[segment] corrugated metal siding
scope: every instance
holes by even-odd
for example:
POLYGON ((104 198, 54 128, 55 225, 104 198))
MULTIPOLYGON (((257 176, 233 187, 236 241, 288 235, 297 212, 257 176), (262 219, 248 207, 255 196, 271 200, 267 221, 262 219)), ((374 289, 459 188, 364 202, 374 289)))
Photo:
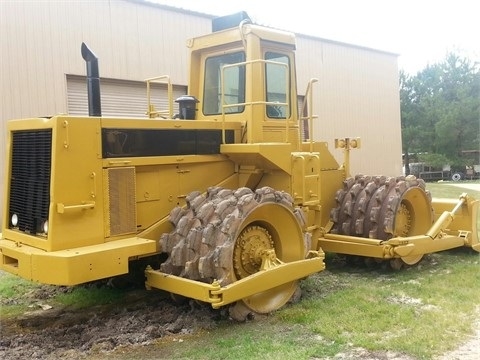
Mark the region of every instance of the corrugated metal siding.
MULTIPOLYGON (((110 79, 101 79, 101 98, 102 116, 141 117, 146 118, 147 104, 146 83, 130 81, 110 79)), ((68 113, 72 115, 88 115, 88 101, 85 77, 67 75, 67 103, 68 113)), ((158 84, 152 84, 151 89, 151 102, 157 111, 168 110, 168 94, 166 85, 158 84)), ((173 100, 186 93, 186 86, 173 86, 173 100)), ((173 101, 173 107, 174 113, 178 113, 178 104, 173 101)))
POLYGON ((297 69, 301 69, 297 75, 300 92, 304 92, 310 78, 318 78, 319 82, 314 85, 314 112, 319 117, 314 128, 314 136, 316 140, 328 141, 331 149, 339 162, 343 162, 343 153, 333 148, 334 138, 351 137, 360 137, 362 141, 362 148, 351 152, 352 173, 398 175, 402 174, 399 82, 398 78, 397 55, 318 39, 299 36, 297 40, 297 69))
POLYGON ((169 75, 173 84, 186 85, 188 77, 186 39, 210 32, 211 17, 182 11, 175 11, 137 1, 116 0, 112 1, 56 1, 46 2, 0 1, 0 26, 2 37, 0 48, 2 52, 2 107, 0 117, 3 121, 7 119, 49 115, 67 112, 65 74, 85 75, 85 65, 80 52, 81 43, 85 42, 99 58, 100 77, 138 81, 161 75, 169 75))

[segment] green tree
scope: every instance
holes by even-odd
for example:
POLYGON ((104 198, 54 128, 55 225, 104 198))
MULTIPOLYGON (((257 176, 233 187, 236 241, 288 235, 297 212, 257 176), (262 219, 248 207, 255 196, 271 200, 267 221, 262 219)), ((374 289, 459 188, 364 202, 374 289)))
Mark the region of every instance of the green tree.
MULTIPOLYGON (((400 71, 400 92, 403 150, 405 154, 412 153, 427 153, 434 156, 430 158, 445 159, 452 165, 466 165, 461 157, 462 151, 480 149, 480 72, 478 67, 466 58, 454 53, 448 53, 442 62, 428 66, 413 77, 400 71)), ((432 166, 438 164, 426 164, 432 166)))
POLYGON ((416 112, 417 108, 414 101, 415 97, 413 86, 413 78, 401 70, 399 78, 400 82, 401 121, 402 141, 402 148, 404 155, 404 159, 406 175, 410 175, 410 167, 409 169, 410 158, 409 154, 412 152, 416 152, 419 147, 417 143, 418 138, 416 135, 416 124, 415 119, 418 118, 416 112))

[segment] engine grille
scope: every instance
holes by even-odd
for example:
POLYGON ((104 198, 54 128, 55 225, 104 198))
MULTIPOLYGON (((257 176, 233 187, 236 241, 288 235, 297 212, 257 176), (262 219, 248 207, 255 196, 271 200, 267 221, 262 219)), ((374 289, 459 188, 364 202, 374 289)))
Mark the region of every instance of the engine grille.
POLYGON ((135 167, 129 167, 127 168, 112 168, 105 171, 107 181, 106 184, 106 196, 108 212, 105 224, 106 237, 131 233, 135 233, 136 229, 136 206, 135 167))
POLYGON ((18 218, 18 223, 16 227, 21 231, 32 234, 39 232, 43 222, 48 218, 50 191, 51 161, 52 135, 52 129, 42 130, 16 131, 12 133, 12 146, 10 192, 9 201, 9 219, 15 213, 18 218))

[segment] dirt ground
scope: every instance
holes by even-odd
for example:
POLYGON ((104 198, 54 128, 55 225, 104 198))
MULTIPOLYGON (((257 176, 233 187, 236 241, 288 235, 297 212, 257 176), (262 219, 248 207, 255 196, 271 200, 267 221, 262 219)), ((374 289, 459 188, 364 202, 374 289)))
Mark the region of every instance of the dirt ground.
POLYGON ((11 321, 1 320, 0 359, 73 359, 86 358, 92 352, 110 351, 120 346, 127 346, 137 344, 147 344, 154 339, 158 339, 173 334, 185 334, 192 333, 200 329, 210 329, 220 319, 221 313, 206 306, 201 306, 195 303, 176 304, 159 291, 134 290, 130 291, 124 304, 112 306, 105 305, 79 310, 64 308, 49 308, 49 300, 57 290, 53 287, 45 286, 28 294, 33 306, 32 310, 11 321))
MULTIPOLYGON (((69 291, 65 288, 44 286, 29 293, 21 302, 31 303, 32 310, 15 319, 8 321, 1 319, 0 358, 7 360, 22 359, 88 359, 93 354, 107 353, 120 347, 147 345, 163 337, 190 334, 200 330, 214 329, 219 321, 228 319, 226 312, 218 311, 191 301, 181 305, 173 302, 165 293, 158 291, 135 290, 129 291, 126 301, 120 306, 99 306, 81 310, 75 310, 67 308, 51 308, 48 304, 52 296, 59 291, 69 291)), ((436 360, 477 360, 480 356, 480 321, 478 321, 476 333, 456 350, 441 357, 436 360)), ((337 354, 333 359, 408 360, 415 360, 411 357, 388 352, 377 352, 373 353, 361 348, 355 348, 348 352, 337 354)), ((0 305, 6 305, 5 300, 0 305)), ((480 306, 478 311, 480 319, 480 306)))

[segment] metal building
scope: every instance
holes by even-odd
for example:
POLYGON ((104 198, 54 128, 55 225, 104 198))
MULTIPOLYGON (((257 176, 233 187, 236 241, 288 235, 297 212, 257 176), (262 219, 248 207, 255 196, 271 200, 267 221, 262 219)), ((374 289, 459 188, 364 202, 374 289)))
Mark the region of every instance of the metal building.
MULTIPOLYGON (((102 112, 104 116, 143 116, 147 109, 145 79, 161 75, 169 75, 176 95, 185 94, 187 90, 187 39, 210 32, 213 16, 138 0, 106 0, 102 1, 50 1, 44 2, 0 1, 1 64, 0 83, 2 102, 0 109, 1 137, 5 143, 5 122, 11 119, 54 115, 58 113, 87 114, 85 75, 85 64, 80 53, 80 46, 84 41, 99 58, 102 93, 102 112)), ((362 148, 351 152, 352 173, 398 175, 402 172, 399 91, 397 55, 390 53, 314 37, 297 34, 297 73, 298 89, 304 91, 310 78, 318 78, 314 91, 314 113, 318 115, 314 130, 314 139, 328 141, 338 161, 342 159, 341 150, 333 150, 333 142, 336 137, 362 137, 362 148)), ((166 85, 157 85, 153 90, 156 102, 166 104, 166 85)), ((5 144, 0 152, 0 175, 3 188, 5 144)))

